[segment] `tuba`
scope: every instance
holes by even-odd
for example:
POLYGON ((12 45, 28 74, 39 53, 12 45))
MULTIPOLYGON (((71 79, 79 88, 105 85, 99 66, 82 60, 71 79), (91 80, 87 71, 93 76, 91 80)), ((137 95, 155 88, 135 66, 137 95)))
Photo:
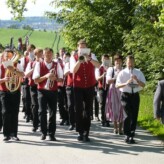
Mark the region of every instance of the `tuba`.
MULTIPOLYGON (((16 72, 12 72, 8 69, 6 69, 5 76, 5 77, 9 77, 9 81, 5 82, 5 85, 7 89, 11 92, 13 92, 17 90, 18 90, 18 89, 20 86, 21 82, 21 78, 14 73, 16 72)), ((18 63, 20 58, 21 58, 21 54, 17 51, 14 51, 12 55, 11 56, 10 60, 11 60, 13 64, 13 68, 15 64, 18 63)), ((10 48, 11 46, 12 42, 11 44, 10 42, 10 48)), ((10 39, 13 40, 13 38, 10 39)))

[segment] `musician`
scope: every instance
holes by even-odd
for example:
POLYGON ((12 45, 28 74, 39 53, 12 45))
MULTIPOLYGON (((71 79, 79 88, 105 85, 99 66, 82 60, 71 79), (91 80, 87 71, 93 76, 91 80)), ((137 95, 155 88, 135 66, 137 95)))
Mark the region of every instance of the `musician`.
MULTIPOLYGON (((24 76, 23 70, 20 64, 18 63, 14 64, 14 66, 5 66, 5 61, 11 60, 12 57, 14 52, 12 50, 8 49, 6 49, 3 54, 3 64, 0 65, 0 99, 2 106, 3 125, 3 129, 4 139, 2 140, 7 141, 11 139, 11 138, 16 141, 19 141, 19 139, 17 135, 18 127, 18 117, 20 101, 20 89, 18 85, 18 89, 17 89, 12 92, 6 87, 5 83, 10 81, 10 78, 16 78, 20 77, 20 78, 24 76), (6 71, 9 71, 14 74, 10 77, 5 76, 6 71)), ((11 81, 15 81, 17 80, 13 80, 11 81)), ((11 86, 13 85, 12 83, 11 86)))
POLYGON ((34 82, 34 80, 32 78, 34 68, 36 64, 36 62, 41 62, 43 57, 43 49, 37 48, 34 51, 35 59, 34 61, 30 61, 27 66, 26 69, 25 74, 25 78, 28 78, 28 84, 30 87, 30 92, 31 102, 32 110, 33 126, 32 131, 35 132, 38 128, 39 124, 38 113, 38 107, 39 109, 38 101, 37 86, 34 82))
MULTIPOLYGON (((68 112, 67 107, 68 109, 67 104, 66 89, 65 83, 65 79, 64 78, 63 82, 58 82, 58 105, 59 111, 61 118, 60 126, 61 125, 69 125, 69 121, 68 112)), ((61 48, 59 51, 59 57, 57 59, 57 63, 59 63, 63 71, 64 74, 64 71, 65 63, 63 59, 64 59, 64 56, 66 52, 64 48, 61 48)))
POLYGON ((101 118, 102 126, 110 127, 109 126, 109 121, 106 120, 105 113, 105 108, 107 93, 108 89, 108 85, 106 83, 106 74, 107 70, 110 65, 110 63, 109 56, 105 54, 106 55, 103 55, 101 59, 102 63, 100 67, 98 68, 96 68, 95 73, 96 79, 98 82, 98 89, 99 101, 101 112, 101 118))
POLYGON ((139 92, 145 85, 146 80, 142 72, 138 69, 134 68, 135 62, 134 58, 132 55, 128 55, 126 58, 126 68, 120 71, 117 77, 116 82, 116 87, 120 89, 121 93, 121 103, 127 116, 124 121, 124 126, 123 128, 125 136, 125 142, 130 144, 134 144, 135 142, 134 138, 137 122, 139 108, 140 100, 139 92))
MULTIPOLYGON (((22 97, 23 107, 25 114, 26 122, 30 122, 28 121, 32 120, 32 114, 31 103, 30 92, 30 88, 28 84, 28 78, 23 78, 22 87, 22 94, 23 92, 22 97)), ((25 72, 27 65, 30 61, 34 61, 35 59, 34 51, 35 47, 35 45, 31 44, 27 46, 27 51, 24 52, 24 56, 25 57, 21 58, 21 64, 23 68, 24 73, 25 72)))
POLYGON ((37 83, 38 94, 39 112, 39 118, 41 126, 41 130, 42 134, 41 136, 41 140, 45 140, 48 132, 50 142, 51 141, 56 141, 55 135, 56 127, 56 120, 57 100, 57 82, 62 82, 63 76, 63 72, 60 65, 52 60, 53 58, 53 50, 50 48, 45 48, 43 53, 44 57, 44 61, 40 62, 37 62, 34 69, 33 78, 35 83, 37 83), (49 116, 48 127, 47 124, 47 106, 48 105, 49 112, 49 116))
POLYGON ((78 141, 90 141, 89 134, 91 122, 90 115, 91 117, 91 111, 93 104, 94 91, 94 87, 96 83, 95 76, 95 67, 99 67, 100 64, 95 60, 92 57, 96 55, 90 53, 88 54, 81 55, 81 52, 82 48, 87 48, 87 44, 86 44, 85 40, 80 40, 78 43, 78 61, 76 57, 77 56, 71 56, 70 63, 71 67, 70 70, 74 69, 73 70, 73 78, 75 107, 76 115, 75 113, 76 121, 76 130, 79 134, 77 138, 78 141))
MULTIPOLYGON (((69 130, 74 130, 75 126, 75 116, 74 101, 73 83, 73 75, 70 71, 70 53, 66 53, 65 56, 64 61, 65 63, 64 74, 66 81, 66 87, 67 103, 69 115, 69 119, 70 125, 69 130)), ((74 50, 71 54, 73 57, 76 53, 74 50)))

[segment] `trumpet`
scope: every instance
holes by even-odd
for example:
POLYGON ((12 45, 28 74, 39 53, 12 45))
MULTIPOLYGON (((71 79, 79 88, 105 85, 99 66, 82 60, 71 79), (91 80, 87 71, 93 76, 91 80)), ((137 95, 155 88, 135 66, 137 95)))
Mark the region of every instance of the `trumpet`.
MULTIPOLYGON (((49 89, 53 88, 54 84, 54 80, 52 80, 49 78, 48 77, 45 87, 46 90, 51 90, 49 89)), ((56 72, 54 67, 53 69, 51 69, 49 73, 52 73, 56 75, 56 72)))

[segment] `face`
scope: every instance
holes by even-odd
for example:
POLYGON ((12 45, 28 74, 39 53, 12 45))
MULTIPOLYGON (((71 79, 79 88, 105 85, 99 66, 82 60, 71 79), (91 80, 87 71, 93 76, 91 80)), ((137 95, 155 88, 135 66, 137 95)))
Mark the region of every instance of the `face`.
POLYGON ((51 51, 47 51, 45 52, 44 53, 44 60, 48 63, 50 63, 51 62, 53 57, 53 53, 51 51))
POLYGON ((114 62, 115 66, 117 67, 121 67, 122 65, 122 60, 120 59, 116 59, 114 62))
POLYGON ((7 61, 12 59, 13 55, 13 53, 9 52, 4 52, 3 56, 3 60, 7 61))
POLYGON ((103 65, 106 67, 109 67, 110 63, 110 61, 108 57, 104 57, 104 55, 101 60, 103 65))
POLYGON ((134 59, 127 59, 126 62, 126 66, 129 68, 133 68, 135 63, 134 64, 134 59))

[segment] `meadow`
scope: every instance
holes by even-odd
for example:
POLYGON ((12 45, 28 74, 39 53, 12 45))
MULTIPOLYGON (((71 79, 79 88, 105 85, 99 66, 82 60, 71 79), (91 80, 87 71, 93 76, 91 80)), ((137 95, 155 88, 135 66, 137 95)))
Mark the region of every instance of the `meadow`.
POLYGON ((51 31, 31 31, 20 29, 4 29, 0 28, 0 44, 2 44, 4 46, 8 44, 10 44, 10 38, 13 37, 14 39, 14 44, 16 48, 18 43, 18 38, 21 37, 22 37, 23 43, 25 43, 25 37, 26 35, 29 36, 29 42, 30 44, 34 44, 37 47, 43 48, 48 47, 53 48, 54 52, 54 53, 58 52, 61 47, 65 47, 66 46, 62 38, 59 33, 58 33, 54 31, 53 32, 51 31))

